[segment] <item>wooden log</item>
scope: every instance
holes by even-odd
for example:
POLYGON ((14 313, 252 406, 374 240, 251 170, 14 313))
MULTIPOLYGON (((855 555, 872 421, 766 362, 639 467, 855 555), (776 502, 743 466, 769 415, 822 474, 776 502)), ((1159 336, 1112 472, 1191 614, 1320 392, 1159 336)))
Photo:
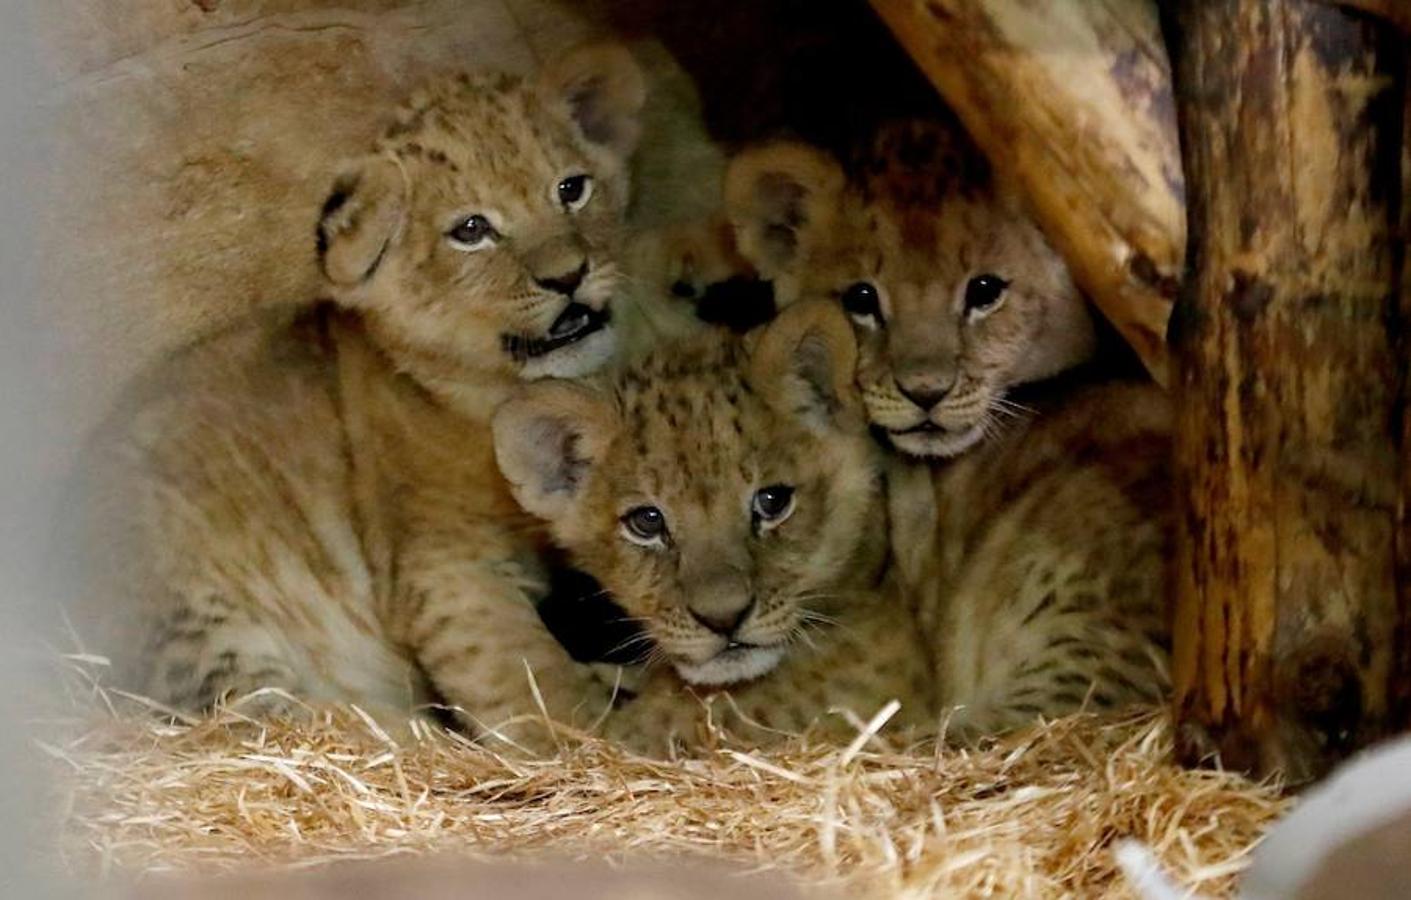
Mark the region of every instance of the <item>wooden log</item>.
POLYGON ((1224 764, 1262 774, 1278 770, 1295 782, 1321 773, 1338 759, 1390 728, 1398 609, 1395 562, 1400 372, 1397 350, 1395 243, 1403 66, 1397 34, 1387 25, 1309 0, 1182 0, 1177 18, 1177 94, 1190 203, 1191 267, 1172 325, 1177 364, 1176 493, 1180 508, 1173 570, 1176 610, 1174 673, 1179 754, 1189 763, 1217 755, 1224 764))
POLYGON ((1395 682, 1398 688, 1393 699, 1394 721, 1399 730, 1411 729, 1411 361, 1411 300, 1411 54, 1407 54, 1403 95, 1403 137, 1401 170, 1402 186, 1401 193, 1400 302, 1398 328, 1399 345, 1397 354, 1402 368, 1402 379, 1399 406, 1401 425, 1399 458, 1401 479, 1397 510, 1397 558, 1398 620, 1396 670, 1395 682))
POLYGON ((1411 4, 1404 0, 1322 0, 1325 2, 1334 3, 1350 9, 1354 9, 1386 19, 1404 30, 1411 31, 1411 4))
POLYGON ((1001 175, 1022 186, 1041 225, 1073 269, 1076 280, 1136 350, 1154 376, 1164 384, 1168 366, 1165 331, 1185 254, 1184 190, 1167 58, 1155 5, 1146 0, 874 0, 871 4, 968 128, 1001 175))

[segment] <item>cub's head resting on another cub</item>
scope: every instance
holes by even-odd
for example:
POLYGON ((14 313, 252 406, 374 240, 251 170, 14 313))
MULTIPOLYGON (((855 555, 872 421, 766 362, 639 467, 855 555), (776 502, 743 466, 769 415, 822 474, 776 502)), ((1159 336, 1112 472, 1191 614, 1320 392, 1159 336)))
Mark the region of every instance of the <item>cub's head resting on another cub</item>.
POLYGON ((983 439, 997 417, 1006 415, 1005 392, 1013 386, 1051 376, 1090 357, 1095 343, 1092 319, 1062 260, 1013 196, 994 183, 983 160, 961 134, 938 123, 904 123, 885 129, 864 155, 846 168, 820 150, 790 142, 750 150, 733 160, 727 175, 726 205, 742 253, 774 284, 776 303, 829 298, 841 304, 853 321, 860 343, 859 380, 870 419, 897 449, 920 458, 957 456, 983 439))
POLYGON ((548 381, 528 386, 499 409, 494 420, 496 458, 521 505, 547 522, 555 540, 637 620, 685 682, 709 687, 756 679, 773 669, 810 625, 831 620, 878 580, 886 552, 878 449, 869 438, 853 384, 856 347, 846 319, 832 305, 804 303, 789 310, 747 343, 713 334, 657 351, 604 385, 548 381))
POLYGON ((495 380, 578 376, 602 366, 617 349, 612 300, 622 278, 619 268, 630 179, 627 165, 639 135, 638 115, 646 98, 643 75, 625 48, 601 45, 570 54, 532 81, 505 74, 465 75, 436 82, 415 95, 371 151, 341 174, 327 200, 317 234, 321 265, 340 304, 360 311, 379 343, 422 382, 453 392, 495 380))

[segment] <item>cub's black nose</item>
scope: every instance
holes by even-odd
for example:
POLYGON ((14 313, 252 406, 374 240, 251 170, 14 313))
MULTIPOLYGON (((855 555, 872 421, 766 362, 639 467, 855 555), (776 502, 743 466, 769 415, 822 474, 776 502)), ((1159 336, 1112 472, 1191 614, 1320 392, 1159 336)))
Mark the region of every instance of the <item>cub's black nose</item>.
POLYGON ((949 392, 949 386, 943 387, 932 385, 918 385, 909 387, 898 382, 897 387, 901 394, 923 410, 929 411, 945 398, 949 392))
POLYGON ((535 278, 535 283, 546 290, 550 290, 568 296, 573 296, 587 274, 588 268, 586 260, 573 272, 553 277, 535 278))

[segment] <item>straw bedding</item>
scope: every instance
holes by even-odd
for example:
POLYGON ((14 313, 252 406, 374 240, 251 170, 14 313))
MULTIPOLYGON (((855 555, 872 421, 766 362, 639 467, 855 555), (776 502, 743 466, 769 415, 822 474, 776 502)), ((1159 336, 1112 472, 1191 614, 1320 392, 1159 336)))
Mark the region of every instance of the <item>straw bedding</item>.
POLYGON ((79 874, 233 871, 253 867, 307 867, 342 859, 448 852, 478 857, 537 855, 635 860, 707 855, 731 860, 748 869, 781 869, 808 885, 841 887, 848 896, 892 898, 965 894, 1127 896, 1131 890, 1114 868, 1113 843, 1126 836, 1145 841, 1179 882, 1212 897, 1228 893, 1261 833, 1286 807, 1277 789, 1216 771, 1184 771, 1169 764, 1170 725, 1162 713, 1105 719, 1081 715, 1050 723, 979 749, 893 748, 863 732, 851 747, 820 746, 802 737, 764 753, 731 746, 727 739, 697 757, 674 761, 647 761, 586 735, 566 735, 556 757, 533 760, 498 753, 428 725, 395 742, 356 710, 323 710, 306 723, 257 725, 228 710, 206 720, 172 722, 102 693, 97 709, 64 726, 49 725, 41 744, 57 776, 61 864, 79 874))

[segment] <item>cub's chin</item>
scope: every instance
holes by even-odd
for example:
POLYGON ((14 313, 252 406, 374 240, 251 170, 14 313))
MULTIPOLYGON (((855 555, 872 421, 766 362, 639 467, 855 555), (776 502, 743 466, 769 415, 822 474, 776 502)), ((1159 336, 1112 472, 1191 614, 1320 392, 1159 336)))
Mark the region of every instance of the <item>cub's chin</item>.
POLYGON ((944 459, 961 455, 981 442, 984 437, 984 426, 980 423, 959 429, 946 429, 928 422, 922 426, 901 431, 886 430, 885 434, 889 443, 900 452, 919 458, 944 459))
POLYGON ((757 679, 771 672, 782 660, 785 654, 784 647, 741 646, 725 649, 703 662, 695 662, 677 659, 673 664, 682 680, 690 684, 703 687, 724 687, 757 679))

